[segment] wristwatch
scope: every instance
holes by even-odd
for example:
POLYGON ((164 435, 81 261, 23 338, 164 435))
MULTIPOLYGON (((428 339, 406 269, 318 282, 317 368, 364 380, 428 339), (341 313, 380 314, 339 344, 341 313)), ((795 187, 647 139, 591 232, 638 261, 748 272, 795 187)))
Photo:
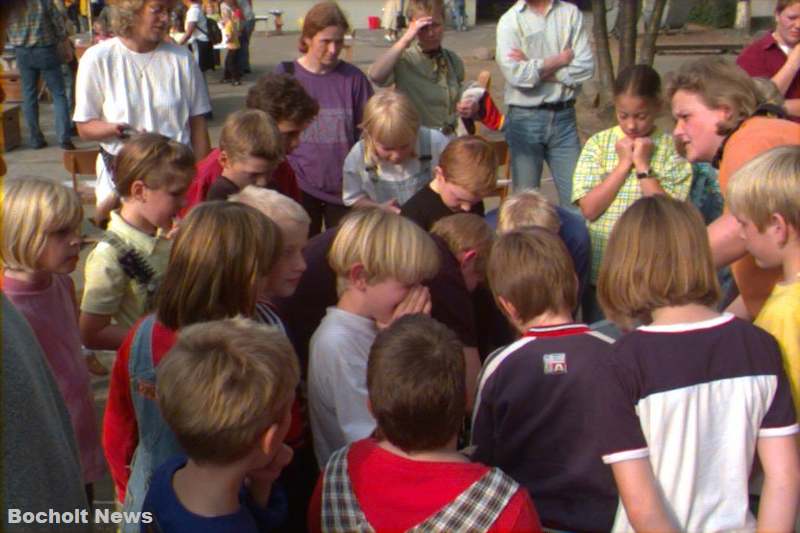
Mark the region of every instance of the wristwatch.
POLYGON ((647 171, 641 172, 636 172, 636 176, 637 180, 639 180, 647 178, 655 178, 650 169, 645 170, 647 171))

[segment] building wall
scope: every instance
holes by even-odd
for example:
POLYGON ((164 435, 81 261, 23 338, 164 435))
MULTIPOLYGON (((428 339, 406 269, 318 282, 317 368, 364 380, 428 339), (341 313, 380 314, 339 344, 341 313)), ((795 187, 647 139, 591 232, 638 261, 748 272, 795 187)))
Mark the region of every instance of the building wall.
MULTIPOLYGON (((284 31, 299 31, 298 20, 317 2, 313 0, 253 0, 253 4, 256 15, 268 15, 270 10, 279 9, 283 11, 284 31)), ((359 29, 364 29, 368 27, 368 17, 372 16, 381 17, 384 2, 380 0, 339 0, 340 5, 347 15, 352 27, 359 29)), ((475 25, 476 0, 467 0, 466 2, 469 25, 475 25)), ((270 18, 269 28, 273 30, 274 24, 270 18)), ((265 29, 262 22, 258 26, 259 31, 265 29)))

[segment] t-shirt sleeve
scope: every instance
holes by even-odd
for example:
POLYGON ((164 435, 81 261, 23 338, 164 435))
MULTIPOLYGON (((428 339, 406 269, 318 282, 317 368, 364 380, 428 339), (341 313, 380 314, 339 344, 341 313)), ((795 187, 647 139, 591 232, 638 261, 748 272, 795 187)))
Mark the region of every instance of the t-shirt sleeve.
POLYGON ((371 434, 375 427, 375 422, 367 407, 368 393, 366 389, 366 367, 352 357, 352 353, 364 349, 344 339, 338 338, 333 342, 321 344, 331 350, 341 352, 331 358, 336 362, 331 369, 334 375, 331 381, 336 384, 333 391, 334 395, 333 401, 338 424, 347 443, 365 438, 371 434))
POLYGON ((356 69, 358 78, 354 86, 353 101, 353 111, 356 139, 361 138, 361 131, 359 127, 363 120, 363 113, 365 105, 374 93, 374 89, 366 76, 361 71, 356 69))
POLYGON ((73 116, 74 122, 85 122, 103 117, 103 109, 104 93, 101 78, 101 70, 94 50, 89 49, 79 63, 76 79, 75 102, 75 110, 73 116))
POLYGON ((192 117, 202 115, 211 111, 211 106, 206 83, 198 64, 191 55, 188 60, 189 78, 189 90, 191 95, 189 115, 192 117))
POLYGON ((776 341, 770 337, 768 347, 770 353, 764 355, 774 361, 777 377, 777 387, 771 403, 762 421, 758 437, 774 437, 792 435, 798 433, 798 427, 791 389, 782 364, 779 348, 776 341))
POLYGON ((354 145, 345 159, 343 167, 342 200, 345 206, 351 206, 360 199, 369 196, 364 189, 362 181, 362 174, 365 170, 365 165, 363 147, 363 142, 361 141, 354 145))
MULTIPOLYGON (((471 457, 472 461, 490 465, 496 465, 493 452, 496 448, 495 443, 495 425, 493 413, 494 409, 494 381, 490 377, 480 388, 479 395, 473 410, 471 441, 473 448, 471 457)), ((483 368, 486 369, 486 363, 483 368)))
POLYGON ((764 47, 759 40, 743 50, 736 60, 736 64, 740 67, 752 77, 762 77, 771 78, 775 73, 771 71, 767 68, 767 61, 762 51, 764 47))
POLYGON ((85 283, 83 296, 81 304, 81 311, 94 314, 112 316, 116 314, 124 295, 129 280, 118 263, 116 250, 108 243, 100 242, 87 259, 85 269, 85 283))
POLYGON ((445 325, 455 332, 463 344, 468 347, 477 347, 476 322, 471 297, 463 280, 463 275, 455 263, 444 255, 450 252, 440 249, 441 262, 439 272, 426 284, 430 291, 431 303, 431 316, 445 325))
POLYGON ((494 532, 513 533, 538 533, 542 532, 542 527, 532 499, 524 488, 520 487, 508 503, 505 509, 498 518, 490 531, 494 532))
POLYGON ((659 152, 658 176, 660 184, 666 193, 672 197, 681 200, 686 200, 689 196, 693 174, 691 163, 679 156, 671 136, 665 135, 663 148, 659 152))
POLYGON ((187 11, 185 17, 185 24, 193 23, 197 24, 200 19, 201 12, 199 8, 196 4, 192 4, 187 11))
POLYGON ((623 346, 617 345, 612 359, 596 366, 599 396, 594 409, 598 427, 603 427, 604 431, 599 435, 603 461, 607 464, 648 457, 649 451, 635 407, 639 400, 639 387, 632 371, 619 360, 633 349, 628 345, 623 346))
POLYGON ((449 138, 439 131, 437 130, 430 130, 431 138, 431 167, 434 168, 439 164, 439 160, 442 153, 449 143, 449 138))
POLYGON ((598 134, 589 139, 583 148, 577 162, 573 178, 573 184, 572 201, 576 203, 589 193, 592 189, 602 182, 604 175, 602 164, 604 154, 599 141, 598 134))

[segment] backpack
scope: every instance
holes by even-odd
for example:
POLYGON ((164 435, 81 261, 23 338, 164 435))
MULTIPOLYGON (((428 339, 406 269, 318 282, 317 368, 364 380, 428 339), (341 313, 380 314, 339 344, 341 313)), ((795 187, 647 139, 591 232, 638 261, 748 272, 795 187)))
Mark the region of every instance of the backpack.
POLYGON ((199 31, 207 36, 212 46, 216 45, 221 43, 223 38, 222 33, 217 22, 213 20, 206 17, 206 24, 208 31, 203 31, 198 24, 197 28, 199 31))

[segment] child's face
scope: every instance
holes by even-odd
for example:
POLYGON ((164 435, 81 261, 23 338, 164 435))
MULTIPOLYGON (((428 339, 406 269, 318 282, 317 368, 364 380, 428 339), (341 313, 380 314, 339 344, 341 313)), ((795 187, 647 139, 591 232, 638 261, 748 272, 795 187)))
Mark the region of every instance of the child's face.
POLYGON ((482 201, 482 197, 469 191, 463 187, 450 182, 442 173, 437 178, 439 185, 440 196, 445 205, 451 210, 455 212, 469 212, 478 202, 482 201))
POLYGON ((283 250, 281 256, 270 273, 266 291, 267 298, 279 297, 281 298, 290 297, 295 291, 302 275, 306 269, 306 263, 302 252, 308 240, 309 224, 292 223, 281 226, 283 241, 283 250))
POLYGON ((74 271, 79 259, 79 255, 81 238, 77 226, 74 228, 67 228, 48 233, 43 251, 39 259, 37 267, 39 270, 51 273, 68 274, 74 271))
POLYGON ((776 32, 786 45, 793 47, 800 43, 800 3, 795 3, 783 9, 780 13, 776 13, 775 17, 776 21, 776 32))
MULTIPOLYGON (((442 17, 438 15, 432 15, 433 23, 420 29, 417 36, 420 46, 423 50, 435 50, 441 47, 444 34, 444 21, 442 17)), ((424 13, 415 13, 411 21, 428 16, 424 13)))
POLYGON ((396 146, 391 146, 375 141, 374 142, 375 151, 377 157, 382 160, 387 161, 393 164, 399 164, 411 158, 414 152, 415 144, 414 142, 410 142, 396 146))
POLYGON ((365 301, 369 307, 367 313, 374 320, 379 323, 386 324, 390 323, 396 308, 406 298, 413 286, 402 283, 394 279, 390 278, 385 280, 367 285, 365 291, 365 301))
POLYGON ((234 183, 241 189, 251 185, 262 187, 266 186, 270 182, 276 165, 264 158, 248 156, 233 159, 225 157, 221 159, 223 170, 223 175, 234 183))
POLYGON ((777 267, 782 265, 782 258, 780 252, 779 240, 776 234, 777 229, 774 223, 767 225, 761 232, 753 222, 743 215, 737 215, 736 218, 739 224, 740 237, 745 241, 745 246, 747 250, 754 258, 757 265, 762 268, 770 268, 777 267))
POLYGON ((717 131, 718 124, 726 118, 728 114, 727 110, 710 108, 706 105, 698 94, 682 90, 677 90, 672 99, 672 112, 676 122, 673 135, 685 145, 686 159, 692 162, 712 161, 724 138, 717 131))
POLYGON ((330 69, 335 68, 339 61, 339 57, 344 45, 344 37, 345 31, 341 28, 337 26, 329 26, 318 32, 311 38, 305 38, 304 41, 308 50, 305 55, 316 61, 323 67, 330 69))
POLYGON ((615 110, 618 123, 626 136, 632 139, 649 136, 654 129, 656 120, 659 110, 658 104, 649 99, 624 93, 615 97, 615 110))
POLYGON ((189 183, 181 180, 175 183, 157 188, 148 188, 145 185, 140 209, 142 215, 148 223, 157 228, 167 231, 171 229, 175 218, 185 204, 185 194, 189 183))

